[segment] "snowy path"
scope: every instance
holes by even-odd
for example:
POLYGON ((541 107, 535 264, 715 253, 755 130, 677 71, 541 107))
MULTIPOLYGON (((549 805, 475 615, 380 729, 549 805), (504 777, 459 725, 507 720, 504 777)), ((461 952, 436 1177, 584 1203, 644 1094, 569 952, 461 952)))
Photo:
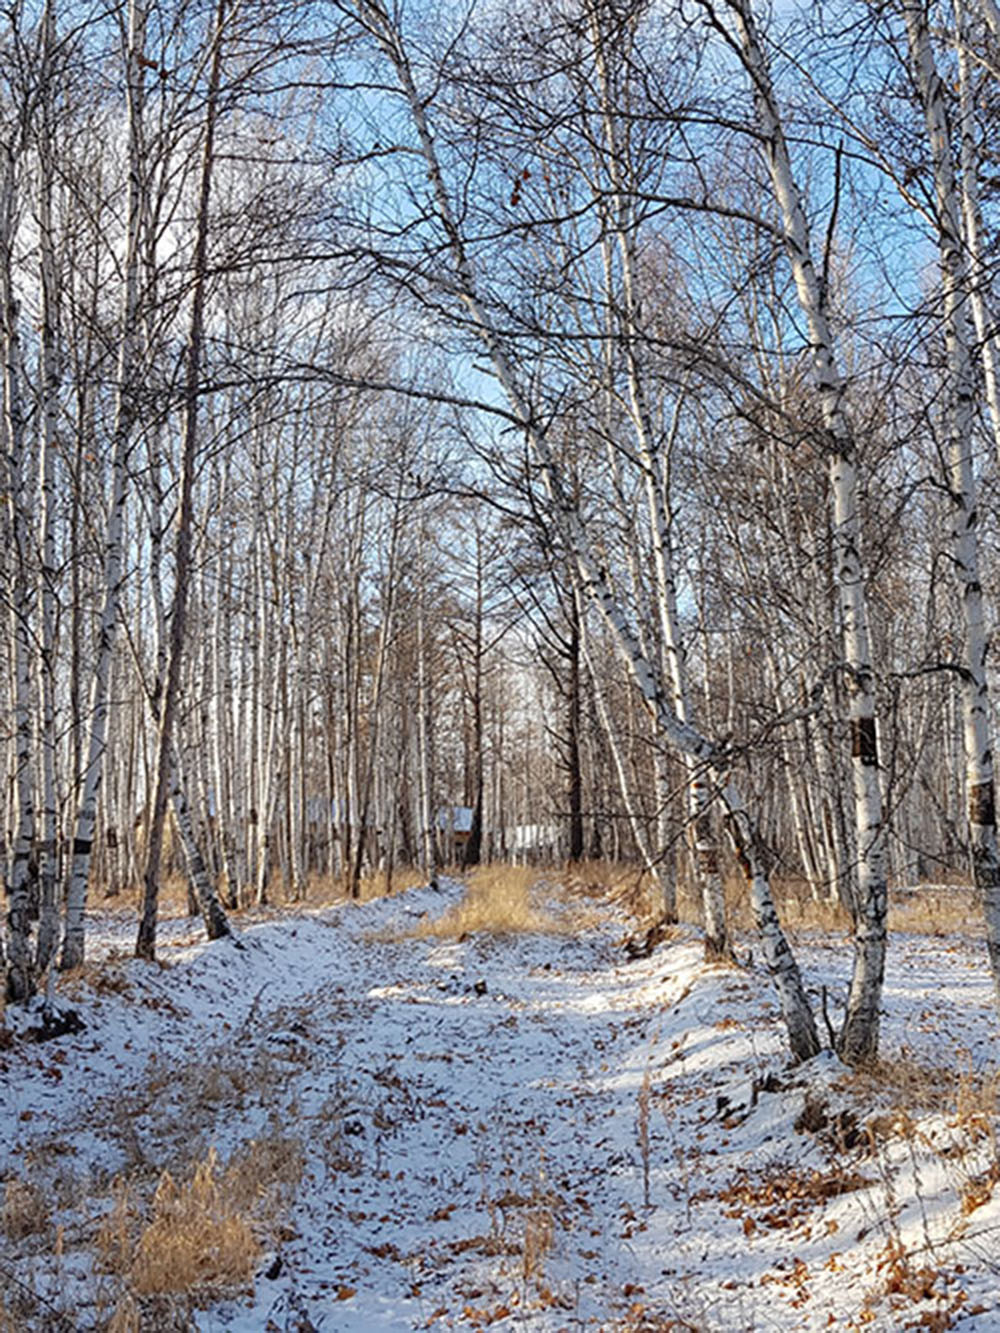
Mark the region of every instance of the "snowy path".
MULTIPOLYGON (((189 944, 177 926, 166 971, 130 962, 107 964, 77 1000, 89 1026, 80 1037, 0 1053, 0 1094, 7 1125, 3 1175, 42 1177, 66 1236, 57 1278, 45 1253, 30 1254, 35 1287, 71 1312, 65 1328, 99 1328, 80 1197, 92 1218, 107 1206, 113 1174, 151 1180, 166 1168, 180 1176, 214 1147, 225 1162, 251 1140, 293 1146, 305 1164, 300 1183, 279 1212, 251 1294, 210 1303, 191 1317, 200 1333, 361 1333, 366 1330, 497 1326, 535 1329, 705 1330, 1000 1326, 993 1248, 1000 1224, 986 1131, 958 1152, 947 1115, 925 1118, 918 1137, 886 1129, 884 1142, 860 1134, 863 1114, 880 1109, 828 1055, 797 1075, 786 1072, 774 999, 759 972, 704 967, 694 933, 683 934, 648 959, 626 963, 615 918, 582 935, 473 936, 459 941, 400 937, 426 913, 438 914, 462 892, 451 884, 441 895, 419 890, 389 901, 262 922, 243 930, 243 946, 189 944), (961 1208, 968 1182, 984 1177, 984 1196, 969 1216, 961 1208)), ((985 972, 970 944, 907 936, 893 945, 887 1039, 982 1062, 996 1036, 985 972), (938 1012, 949 985, 959 1010, 938 1012)), ((840 986, 849 960, 843 946, 820 940, 807 954, 810 982, 840 986)))

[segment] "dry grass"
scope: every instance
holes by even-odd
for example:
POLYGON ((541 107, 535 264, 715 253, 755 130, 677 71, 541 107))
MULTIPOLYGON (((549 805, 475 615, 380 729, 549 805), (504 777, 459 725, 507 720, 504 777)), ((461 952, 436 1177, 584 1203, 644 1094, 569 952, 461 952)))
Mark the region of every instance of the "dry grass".
POLYGON ((409 933, 418 937, 460 938, 471 934, 556 933, 572 933, 580 928, 580 915, 562 904, 555 908, 549 900, 559 891, 551 881, 540 882, 540 872, 532 867, 494 864, 477 867, 469 876, 465 895, 461 902, 437 919, 420 921, 409 933))
POLYGON ((304 1154, 299 1141, 277 1136, 244 1144, 223 1169, 213 1148, 180 1184, 171 1173, 163 1171, 150 1204, 145 1207, 136 1188, 120 1177, 113 1183, 111 1207, 101 1220, 94 1243, 101 1269, 123 1280, 125 1289, 116 1314, 122 1329, 129 1329, 134 1299, 176 1293, 192 1298, 248 1283, 260 1259, 263 1242, 277 1234, 278 1217, 292 1195, 304 1168, 304 1154))
POLYGON ((233 1203, 225 1176, 218 1176, 215 1150, 197 1167, 190 1182, 178 1186, 168 1172, 163 1175, 153 1198, 153 1217, 141 1232, 130 1266, 130 1285, 137 1295, 187 1291, 193 1288, 240 1285, 251 1277, 261 1253, 249 1216, 233 1203))
POLYGON ((957 1128, 984 1130, 1000 1113, 1000 1069, 973 1071, 966 1054, 964 1061, 942 1066, 923 1062, 916 1053, 904 1046, 895 1054, 883 1057, 870 1066, 846 1075, 842 1084, 858 1093, 863 1105, 888 1099, 894 1109, 883 1120, 890 1120, 903 1131, 913 1124, 912 1116, 924 1112, 937 1112, 949 1116, 957 1128))
MULTIPOLYGON (((895 891, 890 893, 888 924, 889 932, 905 932, 942 937, 955 934, 978 937, 983 935, 982 913, 974 891, 967 884, 925 886, 909 892, 895 891)), ((837 899, 828 897, 814 898, 808 884, 800 878, 773 876, 772 890, 782 924, 791 933, 816 931, 833 934, 848 934, 853 930, 850 916, 837 899)), ((726 883, 726 901, 731 927, 739 931, 753 931, 754 925, 745 884, 739 876, 730 876, 726 883)), ((679 891, 679 914, 682 920, 700 921, 700 910, 696 897, 689 887, 679 891)))
MULTIPOLYGON (((260 908, 250 902, 235 908, 227 908, 227 912, 236 919, 272 910, 280 910, 302 906, 317 907, 335 905, 346 901, 347 893, 343 877, 315 874, 308 875, 304 892, 296 896, 280 877, 275 876, 268 886, 266 907, 260 908)), ((425 883, 420 870, 400 865, 389 878, 383 871, 361 877, 359 885, 359 901, 364 902, 402 892, 425 883)), ((161 920, 176 920, 189 918, 187 882, 183 876, 168 875, 160 887, 159 916, 161 920)), ((141 905, 141 887, 129 886, 106 903, 118 909, 138 909, 141 905)), ((224 902, 227 897, 226 886, 220 882, 219 890, 224 902)), ((457 868, 451 868, 450 873, 461 873, 457 868)))
POLYGON ((967 885, 935 886, 922 887, 914 892, 892 894, 890 898, 889 931, 915 933, 941 937, 956 934, 969 937, 981 937, 984 933, 983 913, 974 890, 967 885))
POLYGON ((121 965, 125 960, 124 955, 113 953, 99 960, 85 962, 82 966, 61 973, 58 984, 60 988, 70 994, 78 994, 86 990, 102 995, 116 994, 127 996, 132 994, 132 984, 121 965))

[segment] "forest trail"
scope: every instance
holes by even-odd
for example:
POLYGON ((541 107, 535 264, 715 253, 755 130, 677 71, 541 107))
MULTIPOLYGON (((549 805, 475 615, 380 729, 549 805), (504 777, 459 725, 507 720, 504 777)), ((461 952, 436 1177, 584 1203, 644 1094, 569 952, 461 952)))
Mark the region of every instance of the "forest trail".
MULTIPOLYGON (((105 1329, 117 1308, 121 1328, 286 1333, 422 1328, 641 1329, 1000 1328, 993 1240, 1000 1217, 995 1119, 981 1108, 997 1087, 985 1069, 994 1035, 986 970, 975 942, 913 935, 896 939, 890 967, 888 1047, 919 1052, 911 1073, 962 1045, 965 1083, 943 1068, 935 1104, 919 1104, 911 1087, 854 1079, 828 1054, 800 1070, 787 1070, 775 1000, 760 970, 705 966, 696 932, 684 929, 647 959, 628 960, 620 944, 628 923, 615 908, 588 909, 588 928, 544 933, 413 936, 460 900, 463 887, 451 882, 368 904, 275 916, 244 927, 239 944, 193 942, 183 922, 166 924, 163 969, 115 957, 115 921, 102 930, 108 957, 70 988, 87 1029, 76 1037, 0 1050, 3 1121, 18 1128, 5 1142, 4 1178, 36 1192, 38 1226, 6 1227, 4 1304, 27 1328, 105 1329), (235 1296, 201 1274, 181 1295, 137 1265, 143 1236, 157 1220, 153 1191, 166 1170, 180 1187, 206 1162, 236 1221, 241 1209, 261 1244, 235 1296), (121 1282, 143 1272, 146 1291, 123 1299, 121 1282)), ((820 936, 804 952, 810 984, 838 994, 849 960, 844 943, 820 936)))

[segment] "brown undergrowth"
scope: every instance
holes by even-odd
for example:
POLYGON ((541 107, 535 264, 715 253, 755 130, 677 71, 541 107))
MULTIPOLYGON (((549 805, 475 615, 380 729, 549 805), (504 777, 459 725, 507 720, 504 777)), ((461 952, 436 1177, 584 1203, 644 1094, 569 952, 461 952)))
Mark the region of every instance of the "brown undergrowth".
POLYGON ((465 894, 461 901, 438 918, 424 918, 405 933, 420 938, 455 938, 482 933, 495 935, 520 933, 575 934, 595 915, 572 898, 559 877, 549 877, 535 867, 490 864, 478 867, 468 874, 465 894))

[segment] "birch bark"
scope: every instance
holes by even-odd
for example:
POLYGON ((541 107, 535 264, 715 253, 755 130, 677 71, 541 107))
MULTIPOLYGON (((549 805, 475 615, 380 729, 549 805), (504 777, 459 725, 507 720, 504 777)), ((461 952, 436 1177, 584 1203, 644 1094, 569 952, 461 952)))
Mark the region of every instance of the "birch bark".
POLYGON ((582 630, 582 654, 594 686, 593 695, 599 720, 609 749, 628 826, 643 866, 653 883, 662 887, 663 871, 651 849, 644 824, 635 808, 625 761, 603 689, 595 665, 584 626, 582 630))
POLYGON ((436 864, 433 791, 431 675, 426 617, 426 593, 427 571, 425 556, 426 533, 421 523, 418 549, 419 571, 419 583, 417 591, 417 730, 419 793, 419 820, 422 869, 429 886, 436 889, 438 885, 438 869, 436 864))
MULTIPOLYGON (((176 788, 177 759, 173 752, 173 729, 179 694, 189 596, 193 519, 193 493, 198 441, 198 415, 204 336, 204 318, 208 269, 208 239, 211 190, 215 159, 215 133, 221 77, 225 0, 217 1, 205 117, 205 133, 201 167, 194 253, 191 320, 187 346, 180 491, 175 552, 174 587, 170 619, 169 660, 160 713, 153 802, 144 876, 143 908, 136 940, 136 956, 150 960, 155 956, 156 929, 162 844, 173 770, 176 788)), ((218 918, 206 912, 206 925, 210 932, 217 927, 218 918)), ((221 906, 215 898, 216 913, 221 913, 221 906)))
POLYGON ((35 821, 31 764, 32 751, 31 648, 33 601, 29 564, 31 542, 26 489, 27 422, 23 406, 18 304, 13 287, 16 186, 16 155, 13 141, 0 147, 0 315, 3 341, 3 407, 4 501, 7 512, 13 571, 9 596, 10 640, 12 645, 14 702, 14 784, 16 800, 12 850, 6 887, 8 900, 6 996, 13 1002, 27 1000, 35 990, 35 976, 30 937, 30 863, 35 821))
POLYGON ((37 656, 38 694, 41 706, 40 749, 41 771, 41 824, 37 850, 40 903, 35 963, 40 974, 48 968, 58 943, 59 917, 56 891, 57 853, 55 676, 56 560, 54 525, 56 437, 59 377, 57 338, 58 312, 58 287, 52 207, 55 174, 54 145, 55 45, 56 37, 54 0, 48 0, 43 11, 40 125, 38 140, 39 177, 38 200, 39 249, 41 307, 40 358, 41 431, 39 469, 40 525, 39 542, 41 561, 38 592, 41 610, 40 642, 37 656))
MULTIPOLYGON (((609 263, 605 263, 609 311, 617 308, 626 369, 630 414, 639 450, 653 554, 656 608, 664 673, 672 686, 675 714, 687 724, 692 718, 686 674, 686 655, 679 622, 666 473, 649 405, 636 268, 637 221, 634 208, 635 188, 627 188, 622 165, 627 156, 620 144, 611 76, 607 61, 607 36, 601 31, 596 10, 591 11, 591 38, 598 78, 600 106, 611 195, 606 214, 617 249, 621 283, 621 300, 616 300, 611 290, 609 263)), ((711 792, 701 768, 685 759, 690 840, 695 873, 700 886, 708 957, 724 958, 731 953, 717 843, 712 823, 711 792)), ((675 431, 681 415, 679 402, 674 417, 675 431)))
POLYGON ((906 0, 904 11, 912 72, 923 110, 933 164, 940 273, 944 306, 944 331, 947 359, 947 480, 950 493, 950 534, 953 566, 961 595, 964 669, 960 689, 965 762, 967 811, 974 880, 984 911, 989 956, 997 1002, 1000 1006, 1000 850, 998 846, 990 705, 986 666, 989 645, 979 568, 977 491, 973 459, 975 376, 969 345, 966 310, 969 293, 969 276, 963 244, 959 195, 954 173, 951 138, 943 84, 934 62, 925 4, 906 0))
MULTIPOLYGON (((846 388, 838 363, 835 341, 811 253, 808 223, 795 179, 770 74, 748 0, 727 0, 736 22, 738 47, 753 88, 759 125, 775 196, 782 217, 785 248, 793 274, 799 304, 808 323, 815 379, 824 425, 830 444, 829 469, 833 506, 833 555, 839 606, 850 727, 855 816, 858 838, 858 881, 859 905, 854 934, 854 963, 846 1015, 838 1042, 839 1053, 851 1065, 874 1059, 878 1049, 879 1009, 885 968, 887 892, 885 847, 872 663, 862 556, 856 448, 843 400, 846 388)), ((708 0, 701 0, 721 32, 732 41, 708 0)))
POLYGON ((988 317, 985 293, 989 288, 989 270, 987 265, 978 192, 979 155, 975 143, 974 95, 969 48, 968 16, 962 0, 955 0, 956 40, 959 77, 959 135, 961 170, 960 182, 963 237, 967 256, 969 302, 975 326, 997 462, 1000 466, 1000 370, 996 335, 988 317))
MULTIPOLYGON (((591 14, 591 41, 599 82, 600 109, 611 194, 605 214, 617 251, 621 281, 620 300, 612 291, 612 265, 605 259, 608 309, 617 313, 628 384, 628 406, 639 452, 652 546, 656 613, 660 634, 661 669, 672 685, 674 710, 682 722, 692 721, 684 647, 677 610, 677 583, 673 555, 667 477, 649 406, 636 270, 636 188, 625 184, 623 162, 628 160, 617 130, 616 99, 607 58, 608 37, 602 32, 595 8, 591 14)), ((704 912, 705 946, 709 957, 726 957, 731 953, 715 831, 712 825, 712 794, 700 766, 685 759, 688 777, 687 798, 692 857, 704 912)), ((676 919, 676 904, 668 903, 667 920, 676 919)), ((661 773, 660 802, 664 802, 667 783, 661 773)), ((680 420, 680 402, 672 425, 675 432, 680 420)))
POLYGON ((104 544, 103 598, 89 711, 90 727, 67 878, 65 927, 60 960, 61 969, 79 967, 85 959, 84 913, 107 738, 112 657, 123 581, 125 577, 123 537, 128 462, 137 416, 138 359, 139 261, 145 187, 143 122, 145 10, 144 0, 130 0, 128 14, 127 57, 128 162, 127 227, 123 265, 125 285, 121 320, 112 439, 111 490, 104 544))

